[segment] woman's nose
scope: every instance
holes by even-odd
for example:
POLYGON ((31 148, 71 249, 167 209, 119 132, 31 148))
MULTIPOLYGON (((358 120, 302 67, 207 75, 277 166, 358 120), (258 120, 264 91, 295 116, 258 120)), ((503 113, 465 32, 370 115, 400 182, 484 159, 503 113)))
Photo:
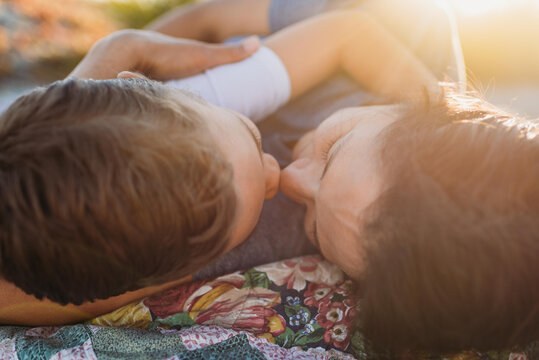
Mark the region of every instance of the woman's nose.
POLYGON ((296 202, 308 205, 313 204, 319 185, 319 175, 317 178, 318 171, 316 163, 311 158, 301 158, 294 161, 281 172, 280 187, 282 192, 296 202))

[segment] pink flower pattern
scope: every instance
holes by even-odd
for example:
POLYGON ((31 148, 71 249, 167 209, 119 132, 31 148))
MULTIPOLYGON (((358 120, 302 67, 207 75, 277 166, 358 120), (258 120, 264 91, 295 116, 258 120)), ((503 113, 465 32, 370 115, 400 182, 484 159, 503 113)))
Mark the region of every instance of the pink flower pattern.
POLYGON ((355 302, 353 296, 351 296, 351 285, 350 281, 345 281, 333 286, 327 286, 326 284, 310 283, 304 294, 306 305, 313 306, 318 308, 318 314, 315 319, 319 325, 326 329, 324 336, 324 341, 338 349, 343 350, 347 348, 349 344, 352 331, 351 331, 356 313, 355 302))
MULTIPOLYGON (((117 317, 113 313, 102 316, 111 318, 101 323, 128 328, 133 322, 166 335, 181 334, 181 341, 187 349, 193 350, 216 344, 239 335, 246 336, 250 345, 258 349, 269 359, 351 359, 355 356, 364 358, 362 338, 353 327, 357 309, 351 284, 337 268, 318 257, 305 257, 263 266, 243 272, 237 272, 212 280, 181 285, 115 311, 136 315, 117 317)), ((104 328, 87 324, 83 333, 75 328, 53 327, 13 330, 17 335, 0 339, 0 358, 13 359, 47 355, 50 347, 44 346, 55 336, 54 343, 65 342, 65 346, 48 358, 59 360, 96 359, 92 342, 94 336, 104 328), (16 342, 23 340, 24 346, 19 347, 16 342)), ((471 360, 527 360, 525 353, 504 354, 504 358, 469 352, 462 355, 471 360)), ((144 331, 139 330, 142 342, 154 343, 154 338, 144 340, 144 331)), ((426 355, 416 359, 442 359, 426 355)), ((458 354, 449 358, 455 360, 461 358, 458 354)), ((182 356, 178 355, 169 359, 178 359, 182 356)), ((400 359, 410 358, 405 354, 400 359)))

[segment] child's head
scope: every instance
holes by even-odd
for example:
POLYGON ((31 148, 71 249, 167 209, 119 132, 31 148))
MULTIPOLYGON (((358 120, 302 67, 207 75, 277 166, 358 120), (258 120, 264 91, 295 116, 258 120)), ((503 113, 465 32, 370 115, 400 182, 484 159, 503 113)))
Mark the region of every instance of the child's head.
POLYGON ((260 151, 259 133, 251 122, 238 114, 212 106, 189 94, 173 90, 154 82, 139 80, 86 81, 67 80, 38 89, 16 101, 0 118, 0 265, 2 277, 29 293, 63 303, 77 303, 117 295, 130 290, 174 280, 193 272, 246 238, 256 223, 264 198, 272 195, 278 187, 278 168, 274 159, 260 151))
POLYGON ((485 350, 505 348, 539 339, 539 125, 504 113, 479 99, 450 93, 445 104, 409 112, 408 118, 395 122, 382 136, 383 145, 380 161, 384 179, 388 180, 387 189, 370 209, 371 217, 364 226, 362 241, 365 245, 366 271, 361 283, 362 296, 361 319, 366 335, 380 347, 396 349, 419 348, 441 351, 452 351, 470 348, 485 350))

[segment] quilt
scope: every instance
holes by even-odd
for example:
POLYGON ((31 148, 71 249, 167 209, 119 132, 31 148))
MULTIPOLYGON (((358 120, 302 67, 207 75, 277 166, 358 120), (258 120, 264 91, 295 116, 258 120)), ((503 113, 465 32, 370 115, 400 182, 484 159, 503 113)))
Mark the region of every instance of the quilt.
MULTIPOLYGON (((305 256, 236 272, 213 279, 181 285, 133 303, 82 324, 69 326, 32 328, 7 326, 0 327, 0 359, 12 360, 41 359, 107 359, 334 359, 378 359, 388 354, 374 354, 359 331, 354 329, 353 320, 357 312, 358 301, 353 296, 352 283, 337 267, 318 256, 305 256)), ((460 360, 533 360, 539 353, 539 348, 532 345, 526 352, 515 353, 507 352, 479 353, 471 351, 456 355, 402 354, 399 359, 460 360)))

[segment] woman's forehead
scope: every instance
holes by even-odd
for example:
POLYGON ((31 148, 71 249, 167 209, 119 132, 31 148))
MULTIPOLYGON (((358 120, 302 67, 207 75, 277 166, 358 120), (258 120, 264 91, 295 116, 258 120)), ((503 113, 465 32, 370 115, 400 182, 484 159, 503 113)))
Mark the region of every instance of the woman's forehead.
POLYGON ((400 117, 408 107, 408 105, 402 104, 392 104, 390 105, 379 105, 367 106, 344 108, 334 113, 323 122, 319 127, 319 131, 324 131, 331 127, 340 125, 346 122, 353 121, 359 121, 371 119, 373 120, 390 117, 400 117))

